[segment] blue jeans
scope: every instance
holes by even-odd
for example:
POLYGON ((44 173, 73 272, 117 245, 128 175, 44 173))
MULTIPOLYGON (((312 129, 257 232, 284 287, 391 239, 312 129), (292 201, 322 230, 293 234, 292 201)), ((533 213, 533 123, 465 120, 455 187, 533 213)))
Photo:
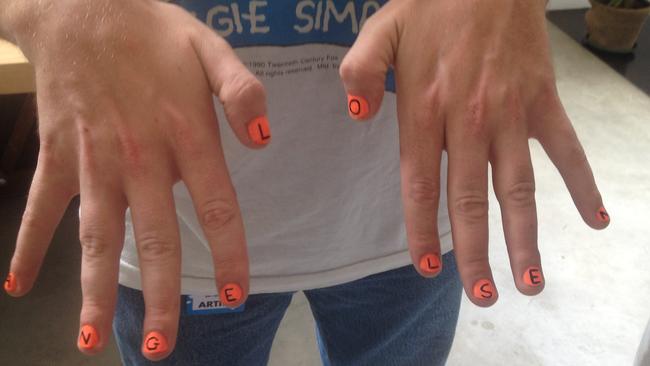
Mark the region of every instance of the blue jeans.
MULTIPOLYGON (((304 291, 316 321, 316 335, 324 365, 397 365, 401 366, 444 365, 453 341, 459 311, 462 287, 453 254, 449 253, 443 256, 444 270, 436 279, 421 278, 411 265, 333 287, 304 291)), ((114 324, 115 334, 124 365, 227 365, 255 366, 267 364, 274 336, 291 300, 293 293, 258 294, 249 296, 243 312, 211 315, 188 315, 182 312, 177 344, 173 353, 166 359, 156 363, 146 360, 140 353, 144 307, 143 297, 140 291, 120 286, 118 303, 114 324)))

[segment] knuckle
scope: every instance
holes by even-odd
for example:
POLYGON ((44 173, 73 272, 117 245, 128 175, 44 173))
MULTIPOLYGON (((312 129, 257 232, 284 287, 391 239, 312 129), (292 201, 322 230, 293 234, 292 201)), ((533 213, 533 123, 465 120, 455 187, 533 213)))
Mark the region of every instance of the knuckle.
POLYGON ((568 162, 571 166, 576 168, 581 166, 588 165, 588 162, 584 150, 580 144, 575 142, 570 145, 568 152, 568 162))
POLYGON ((89 258, 100 258, 105 257, 108 251, 109 247, 107 240, 100 235, 91 231, 82 231, 79 238, 82 250, 83 255, 89 258))
POLYGON ((39 142, 38 165, 40 169, 47 173, 48 176, 58 176, 62 174, 62 172, 69 172, 72 168, 72 164, 74 160, 73 151, 68 148, 63 147, 64 142, 60 142, 55 138, 47 136, 49 137, 42 137, 39 142))
POLYGON ((83 297, 82 310, 82 315, 88 318, 92 318, 101 317, 106 311, 110 306, 107 298, 94 296, 90 297, 83 297))
POLYGON ((504 194, 508 204, 518 207, 529 207, 535 204, 535 185, 533 182, 524 181, 513 184, 509 187, 504 194))
POLYGON ((426 248, 427 251, 431 244, 432 243, 436 243, 439 237, 438 229, 436 223, 436 218, 429 215, 427 222, 421 221, 420 224, 415 226, 409 236, 409 239, 412 239, 411 243, 421 248, 426 248))
POLYGON ((39 154, 48 157, 53 156, 57 156, 57 153, 59 145, 58 139, 54 134, 49 134, 41 133, 39 140, 39 154))
POLYGON ((200 214, 201 222, 205 230, 212 232, 220 230, 224 228, 237 217, 238 213, 237 205, 233 202, 225 199, 213 199, 204 203, 201 207, 200 214))
POLYGON ((471 273, 484 277, 484 272, 489 272, 489 256, 485 253, 481 253, 477 252, 466 258, 459 259, 459 267, 464 267, 465 270, 471 273))
POLYGON ((204 141, 202 141, 198 131, 190 124, 182 120, 177 120, 173 141, 175 150, 185 155, 185 159, 191 161, 195 161, 205 156, 205 149, 206 149, 204 141))
POLYGON ((487 96, 481 95, 468 104, 465 123, 466 131, 471 137, 479 137, 486 136, 488 131, 488 107, 490 103, 487 96))
POLYGON ((486 195, 474 193, 469 193, 456 198, 454 202, 455 214, 463 219, 473 223, 481 221, 487 218, 488 210, 488 201, 486 195))
POLYGON ((347 81, 352 79, 357 73, 359 69, 358 62, 348 57, 345 57, 339 68, 339 75, 342 80, 347 81))
POLYGON ((178 303, 174 300, 168 301, 157 301, 153 304, 147 304, 145 309, 147 317, 154 319, 158 319, 165 318, 171 314, 174 314, 178 312, 178 303))
POLYGON ((119 150, 121 154, 121 158, 127 168, 126 173, 128 174, 132 174, 141 170, 146 166, 145 162, 143 160, 143 151, 144 147, 134 136, 127 133, 121 133, 118 138, 119 146, 119 150))
POLYGON ((556 81, 554 75, 547 75, 539 78, 536 84, 536 87, 533 93, 530 93, 524 103, 528 106, 537 111, 544 111, 545 114, 552 116, 562 112, 563 107, 558 92, 556 81))
POLYGON ((234 102, 240 102, 245 104, 254 103, 261 100, 265 100, 266 94, 263 84, 257 79, 251 75, 241 73, 232 77, 224 86, 222 90, 222 99, 225 105, 234 102))
POLYGON ((38 231, 44 229, 41 221, 36 213, 33 208, 27 207, 24 212, 22 218, 21 227, 23 230, 34 231, 38 231))
POLYGON ((350 57, 346 57, 341 64, 339 69, 339 73, 340 77, 345 83, 359 84, 373 78, 373 74, 370 69, 369 65, 367 65, 362 61, 357 58, 350 57))
POLYGON ((555 78, 552 74, 548 76, 542 77, 537 98, 542 100, 547 103, 559 100, 558 99, 557 86, 555 78))
POLYGON ((247 265, 248 265, 246 260, 247 258, 243 252, 242 255, 218 256, 213 256, 213 263, 214 267, 217 272, 217 278, 224 278, 218 274, 227 274, 227 278, 245 278, 246 276, 247 265))
POLYGON ((519 93, 514 91, 508 91, 506 95, 504 100, 502 101, 504 116, 501 122, 503 127, 515 130, 517 130, 526 125, 525 116, 525 110, 521 97, 519 93))
POLYGON ((433 83, 423 92, 423 100, 425 105, 429 106, 429 111, 432 112, 437 110, 441 104, 442 95, 440 87, 437 83, 433 83))
POLYGON ((405 116, 411 121, 412 127, 421 132, 429 131, 433 128, 439 128, 444 120, 441 112, 444 110, 442 96, 440 92, 440 88, 434 83, 423 92, 418 108, 409 108, 404 111, 405 116))
POLYGON ((440 183, 434 179, 428 178, 418 178, 409 183, 407 195, 411 201, 418 205, 431 208, 437 208, 440 196, 440 183))
POLYGON ((140 259, 145 261, 150 260, 156 260, 162 258, 167 258, 172 257, 178 254, 179 249, 175 242, 169 238, 159 233, 149 233, 138 236, 136 240, 139 249, 140 259))
POLYGON ((375 16, 371 16, 367 18, 366 18, 363 23, 361 29, 364 31, 370 31, 376 29, 379 25, 379 17, 375 16))

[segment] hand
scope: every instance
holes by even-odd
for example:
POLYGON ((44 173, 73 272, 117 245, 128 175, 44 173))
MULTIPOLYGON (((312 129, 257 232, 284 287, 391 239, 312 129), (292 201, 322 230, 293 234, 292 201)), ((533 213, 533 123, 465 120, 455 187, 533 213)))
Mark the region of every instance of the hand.
POLYGON ((386 72, 391 65, 395 69, 400 137, 402 194, 410 252, 417 269, 424 276, 435 276, 441 268, 437 223, 440 188, 441 153, 445 149, 448 154, 448 203, 455 252, 462 281, 468 298, 479 307, 495 304, 498 296, 488 261, 488 161, 492 167, 494 188, 502 210, 503 225, 515 284, 522 294, 534 295, 542 291, 544 282, 537 242, 537 226, 534 177, 528 142, 529 137, 538 139, 560 172, 584 221, 593 228, 603 229, 610 223, 585 155, 557 94, 545 21, 545 1, 497 0, 444 1, 404 0, 391 1, 368 20, 354 45, 342 63, 340 73, 350 98, 350 114, 357 119, 370 119, 381 105, 386 72))
POLYGON ((234 308, 244 302, 248 293, 248 262, 243 223, 222 150, 212 97, 215 93, 223 104, 231 127, 243 144, 252 148, 262 147, 270 141, 264 89, 259 81, 247 71, 224 40, 180 8, 156 1, 106 0, 75 0, 63 2, 53 1, 29 27, 18 27, 14 37, 36 68, 41 148, 6 287, 12 296, 24 296, 32 287, 52 236, 72 197, 81 193, 80 238, 82 249, 81 277, 83 297, 78 345, 82 352, 90 354, 100 351, 109 342, 116 295, 120 252, 124 238, 125 209, 130 208, 134 223, 146 308, 143 339, 143 355, 152 360, 163 359, 173 350, 177 334, 180 296, 181 246, 171 186, 180 180, 186 182, 213 254, 217 283, 223 303, 234 308))

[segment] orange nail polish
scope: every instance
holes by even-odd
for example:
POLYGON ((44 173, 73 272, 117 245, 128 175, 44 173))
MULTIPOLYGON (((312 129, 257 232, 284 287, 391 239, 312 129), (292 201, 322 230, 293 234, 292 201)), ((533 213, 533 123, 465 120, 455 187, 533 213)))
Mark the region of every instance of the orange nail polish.
POLYGON ((529 268, 524 272, 523 277, 524 282, 529 286, 533 287, 537 287, 543 284, 544 280, 543 275, 540 268, 534 266, 529 268))
POLYGON ((610 219, 609 215, 604 207, 601 207, 598 211, 598 212, 596 216, 599 221, 604 222, 609 222, 610 220, 610 219))
POLYGON ((238 302, 242 297, 243 293, 241 288, 239 285, 232 283, 224 285, 220 292, 220 299, 223 305, 229 306, 238 302))
POLYGON ((425 254, 420 258, 419 266, 422 271, 427 274, 436 274, 441 271, 442 265, 439 256, 432 254, 425 254))
POLYGON ((78 341, 78 347, 82 349, 90 350, 94 348, 99 342, 99 337, 98 333, 94 327, 90 325, 83 325, 80 331, 78 341))
POLYGON ((370 111, 369 104, 367 100, 363 97, 359 96, 348 95, 348 110, 350 115, 352 119, 360 120, 365 118, 369 115, 370 111))
POLYGON ((475 298, 482 299, 490 299, 494 297, 496 292, 493 285, 491 281, 486 279, 481 279, 475 283, 473 290, 473 294, 475 298))
POLYGON ((168 350, 168 345, 166 337, 161 333, 156 331, 152 331, 147 334, 142 345, 142 353, 150 355, 155 355, 159 354, 164 353, 168 350))
POLYGON ((250 139, 255 143, 259 145, 265 145, 269 143, 271 139, 270 125, 266 116, 262 116, 254 119, 248 124, 248 131, 250 139))
POLYGON ((17 287, 16 283, 16 279, 13 273, 9 273, 4 283, 4 287, 5 291, 10 293, 15 291, 17 287))

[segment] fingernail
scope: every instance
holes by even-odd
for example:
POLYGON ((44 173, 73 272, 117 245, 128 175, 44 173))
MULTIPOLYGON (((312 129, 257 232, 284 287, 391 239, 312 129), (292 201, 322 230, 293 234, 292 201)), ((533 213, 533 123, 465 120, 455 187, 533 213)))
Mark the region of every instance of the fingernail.
POLYGON ((474 284, 473 290, 473 294, 475 298, 488 300, 494 297, 496 292, 493 285, 491 281, 486 279, 481 279, 474 284))
POLYGON ((427 274, 436 274, 440 272, 442 267, 441 261, 438 255, 430 254, 425 254, 420 258, 419 266, 422 271, 427 274))
POLYGON ((348 108, 351 118, 358 120, 366 118, 369 114, 370 110, 368 101, 363 97, 359 96, 348 95, 348 108))
POLYGON ((4 287, 5 291, 11 293, 15 291, 17 287, 16 283, 16 279, 13 273, 9 273, 4 283, 4 287))
POLYGON ((528 286, 535 287, 541 286, 544 280, 543 275, 539 267, 534 266, 529 268, 524 272, 523 279, 524 281, 528 286))
POLYGON ((270 125, 266 116, 262 116, 252 120, 248 125, 248 131, 250 139, 255 143, 259 145, 265 145, 269 143, 271 139, 270 125))
POLYGON ((238 302, 242 297, 243 292, 240 286, 234 283, 230 283, 223 286, 220 292, 220 299, 223 305, 229 306, 234 304, 238 302))
POLYGON ((90 325, 83 325, 81 328, 78 340, 78 347, 82 349, 89 350, 93 349, 99 342, 99 337, 98 333, 94 327, 90 325))
POLYGON ((153 355, 164 353, 168 350, 168 345, 166 337, 162 333, 155 331, 153 331, 148 333, 146 337, 142 346, 142 351, 144 354, 153 355))
POLYGON ((599 221, 604 222, 609 222, 610 220, 609 214, 608 213, 604 207, 601 207, 598 211, 598 212, 596 216, 599 221))

